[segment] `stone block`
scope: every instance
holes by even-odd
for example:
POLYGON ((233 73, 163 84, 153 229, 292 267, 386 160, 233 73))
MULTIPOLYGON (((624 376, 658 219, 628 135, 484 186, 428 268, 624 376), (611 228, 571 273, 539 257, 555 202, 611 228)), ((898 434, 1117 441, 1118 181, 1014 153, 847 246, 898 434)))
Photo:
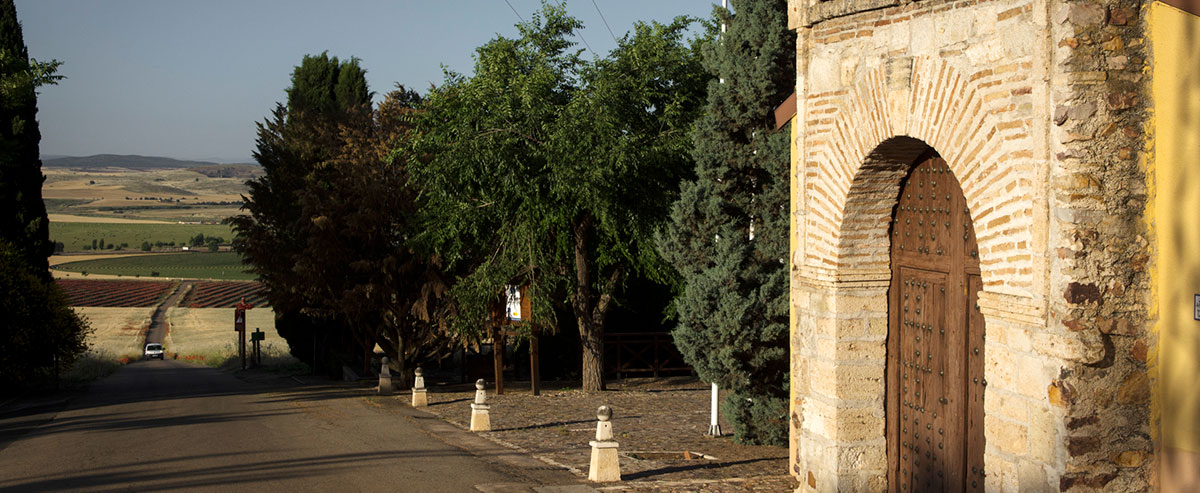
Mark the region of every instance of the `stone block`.
POLYGON ((887 301, 885 292, 879 294, 862 295, 856 294, 838 294, 835 306, 836 312, 840 314, 849 314, 865 312, 886 312, 887 301))
POLYGON ((856 361, 862 363, 873 363, 882 365, 886 359, 886 341, 857 340, 857 341, 840 342, 836 344, 837 351, 836 358, 841 361, 856 361))
POLYGON ((836 406, 832 405, 825 401, 816 399, 807 399, 803 408, 803 428, 813 435, 819 436, 829 440, 833 440, 835 436, 836 416, 837 410, 836 406))
POLYGON ((838 464, 839 469, 843 471, 854 470, 886 470, 887 466, 886 449, 886 440, 881 432, 878 440, 874 443, 861 444, 841 447, 839 451, 838 464))
POLYGON ((1048 476, 1046 467, 1042 464, 1027 460, 1022 460, 1018 465, 1018 473, 1019 491, 1033 493, 1049 493, 1056 490, 1050 484, 1047 480, 1048 476))
POLYGON ((1104 345, 1097 332, 1092 330, 1086 330, 1076 333, 1069 334, 1040 332, 1033 335, 1033 346, 1038 353, 1053 358, 1090 364, 1099 361, 1104 355, 1104 345))
POLYGON ((1028 401, 1023 398, 1004 392, 995 391, 993 386, 988 392, 984 401, 985 413, 989 415, 993 415, 1017 422, 1027 422, 1029 419, 1029 406, 1028 401))
POLYGON ((1039 399, 1043 394, 1044 390, 1052 379, 1052 375, 1048 371, 1042 359, 1029 355, 1020 355, 1016 358, 1019 370, 1018 387, 1017 391, 1022 395, 1034 399, 1039 399))
POLYGON ((1073 24, 1080 26, 1099 24, 1105 22, 1108 13, 1106 7, 1098 3, 1086 2, 1078 2, 1070 3, 1069 9, 1067 15, 1068 20, 1073 24))
POLYGON ((984 461, 987 474, 984 485, 985 485, 984 491, 992 492, 995 491, 1018 491, 1017 486, 1018 485, 1016 465, 1002 457, 991 453, 985 453, 984 461))
POLYGON ((998 388, 1014 392, 1018 391, 1018 368, 1016 362, 1015 356, 1010 350, 987 350, 985 353, 985 374, 989 380, 989 384, 998 388))
POLYGON ((864 399, 877 399, 882 397, 884 393, 884 371, 883 367, 863 366, 853 366, 845 365, 837 370, 836 396, 841 399, 859 400, 864 399))
POLYGON ((621 481, 621 477, 618 453, 618 442, 608 442, 592 441, 588 443, 592 446, 589 467, 588 480, 595 482, 610 482, 621 481))
POLYGON ((1023 455, 1028 453, 1028 428, 1023 425, 1010 422, 991 416, 985 416, 986 441, 995 445, 998 450, 1005 453, 1015 455, 1023 455))
POLYGON ((884 437, 886 424, 883 414, 882 404, 878 407, 860 408, 840 408, 836 416, 837 430, 836 439, 840 442, 860 442, 884 437))
POLYGON ((471 406, 472 411, 470 423, 470 431, 491 431, 489 409, 490 411, 490 406, 486 404, 478 404, 472 403, 471 406))
POLYGON ((392 395, 394 391, 393 385, 390 373, 389 359, 387 357, 383 357, 381 361, 381 370, 379 376, 378 394, 388 396, 392 395))
POLYGON ((1033 438, 1031 442, 1031 455, 1034 459, 1047 464, 1054 463, 1058 446, 1061 441, 1057 435, 1057 424, 1059 420, 1049 408, 1035 404, 1030 411, 1030 433, 1033 438))
POLYGON ((1029 330, 1019 327, 1009 327, 1004 330, 1006 337, 1005 343, 1015 351, 1022 352, 1028 352, 1032 350, 1032 337, 1029 330))
POLYGON ((831 92, 840 89, 839 67, 841 57, 839 53, 829 49, 825 49, 819 54, 814 53, 809 65, 808 76, 809 90, 813 93, 831 92))

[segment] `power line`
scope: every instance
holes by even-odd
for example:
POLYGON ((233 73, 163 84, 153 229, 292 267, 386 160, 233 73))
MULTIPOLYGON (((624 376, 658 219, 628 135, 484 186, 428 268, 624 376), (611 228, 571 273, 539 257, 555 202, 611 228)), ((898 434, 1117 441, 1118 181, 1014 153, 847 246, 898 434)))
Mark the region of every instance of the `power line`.
POLYGON ((615 36, 605 17, 596 3, 595 0, 592 0, 593 6, 595 7, 603 22, 615 43, 619 43, 615 37, 615 36))
MULTIPOLYGON (((583 38, 582 32, 575 32, 574 34, 578 36, 585 46, 588 51, 592 53, 593 57, 598 57, 595 52, 591 48, 584 37, 583 38)), ((565 12, 567 9, 566 4, 566 0, 561 0, 560 5, 565 12)))
POLYGON ((504 0, 504 1, 521 21, 523 24, 525 21, 524 19, 509 2, 509 0, 504 0))

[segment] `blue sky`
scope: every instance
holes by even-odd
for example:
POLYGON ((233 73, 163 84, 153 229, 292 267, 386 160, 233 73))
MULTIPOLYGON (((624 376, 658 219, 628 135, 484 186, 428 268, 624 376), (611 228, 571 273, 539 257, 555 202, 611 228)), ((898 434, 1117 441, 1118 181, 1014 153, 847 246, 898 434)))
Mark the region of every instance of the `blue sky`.
MULTIPOLYGON (((457 72, 470 73, 475 48, 498 35, 514 36, 519 15, 526 19, 541 6, 540 0, 411 0, 370 1, 260 0, 15 0, 29 54, 40 60, 58 59, 64 63, 59 72, 68 79, 39 91, 39 117, 42 155, 136 154, 224 161, 249 161, 254 146, 255 124, 267 116, 277 101, 283 101, 291 72, 304 55, 327 51, 338 58, 358 57, 368 72, 368 82, 377 94, 387 93, 396 81, 423 93, 442 80, 442 64, 457 72)), ((635 21, 666 21, 677 15, 708 17, 716 0, 566 0, 568 11, 586 24, 581 36, 596 54, 604 55, 616 45, 598 10, 618 38, 631 29, 635 21)))

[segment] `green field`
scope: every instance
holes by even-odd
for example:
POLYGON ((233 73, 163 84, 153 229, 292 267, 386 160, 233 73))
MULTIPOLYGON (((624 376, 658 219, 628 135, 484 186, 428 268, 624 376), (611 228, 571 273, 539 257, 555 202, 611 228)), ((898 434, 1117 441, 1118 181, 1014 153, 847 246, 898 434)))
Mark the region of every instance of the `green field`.
POLYGON ((242 264, 240 254, 233 252, 222 252, 216 253, 198 252, 151 255, 146 255, 72 262, 55 266, 59 270, 96 274, 151 277, 227 280, 254 280, 256 275, 245 272, 246 266, 242 264))
POLYGON ((189 239, 201 233, 207 237, 212 236, 224 238, 227 243, 234 237, 230 226, 221 224, 185 224, 95 223, 51 222, 49 227, 51 240, 64 243, 66 252, 77 252, 84 251, 84 246, 91 247, 93 240, 103 239, 106 244, 120 245, 125 242, 128 246, 123 249, 138 251, 143 241, 147 241, 153 244, 159 241, 166 243, 174 241, 177 246, 186 245, 189 239))

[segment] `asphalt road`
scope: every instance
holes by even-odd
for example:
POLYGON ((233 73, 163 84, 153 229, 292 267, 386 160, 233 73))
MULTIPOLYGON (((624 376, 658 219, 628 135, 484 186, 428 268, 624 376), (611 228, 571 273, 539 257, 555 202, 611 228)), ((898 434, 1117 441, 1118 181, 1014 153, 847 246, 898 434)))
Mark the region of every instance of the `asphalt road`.
POLYGON ((529 464, 530 459, 479 445, 481 450, 466 451, 480 439, 394 401, 367 397, 365 389, 332 385, 289 385, 286 379, 264 377, 270 384, 250 383, 212 369, 169 360, 140 362, 128 365, 56 409, 53 404, 28 407, 26 412, 0 410, 0 490, 31 491, 191 490, 212 491, 398 491, 426 492, 495 491, 531 491, 525 485, 576 483, 569 473, 529 464))

